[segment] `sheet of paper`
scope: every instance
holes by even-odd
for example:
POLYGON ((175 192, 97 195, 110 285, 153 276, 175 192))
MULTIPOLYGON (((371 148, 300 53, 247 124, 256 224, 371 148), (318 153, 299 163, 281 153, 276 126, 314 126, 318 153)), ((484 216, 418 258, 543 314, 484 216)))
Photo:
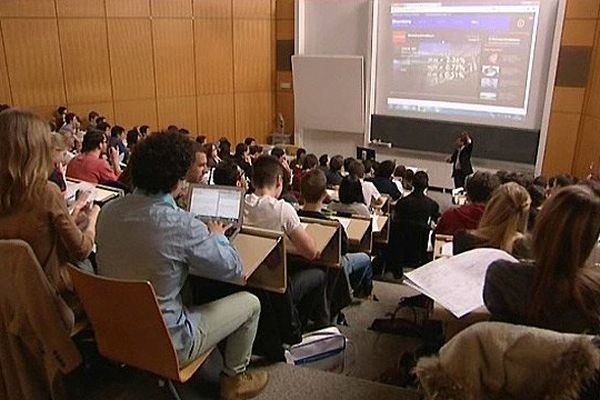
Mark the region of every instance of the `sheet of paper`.
POLYGON ((351 222, 351 220, 350 218, 338 217, 334 217, 336 216, 332 217, 332 218, 340 222, 340 223, 346 232, 347 232, 349 226, 351 222))
POLYGON ((381 231, 381 227, 379 225, 379 220, 378 222, 379 216, 377 215, 373 215, 371 216, 372 222, 372 232, 374 233, 379 232, 381 231))
POLYGON ((441 258, 405 274, 405 283, 436 301, 453 314, 459 318, 471 312, 484 305, 483 300, 483 288, 487 269, 491 263, 497 260, 505 260, 516 262, 517 260, 509 254, 503 251, 495 249, 475 249, 450 258, 441 258))
POLYGON ((441 254, 442 256, 447 257, 452 257, 453 255, 453 242, 446 242, 442 247, 441 254))

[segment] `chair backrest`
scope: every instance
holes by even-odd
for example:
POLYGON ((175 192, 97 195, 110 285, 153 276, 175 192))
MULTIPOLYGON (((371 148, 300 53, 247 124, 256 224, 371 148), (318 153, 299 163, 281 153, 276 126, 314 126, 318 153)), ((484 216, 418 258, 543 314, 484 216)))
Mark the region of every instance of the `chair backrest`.
POLYGON ((145 370, 168 379, 179 380, 179 363, 156 299, 152 285, 146 281, 127 281, 108 278, 90 274, 70 266, 70 274, 75 288, 94 330, 100 354, 112 360, 145 370))

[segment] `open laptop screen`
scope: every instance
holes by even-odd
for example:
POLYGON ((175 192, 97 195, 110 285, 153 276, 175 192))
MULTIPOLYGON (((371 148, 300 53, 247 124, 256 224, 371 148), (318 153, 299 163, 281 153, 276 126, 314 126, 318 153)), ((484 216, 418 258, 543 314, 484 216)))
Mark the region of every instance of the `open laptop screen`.
POLYGON ((236 223, 240 221, 242 213, 243 192, 237 188, 215 186, 193 185, 190 189, 189 210, 193 215, 203 220, 218 220, 226 222, 236 223))

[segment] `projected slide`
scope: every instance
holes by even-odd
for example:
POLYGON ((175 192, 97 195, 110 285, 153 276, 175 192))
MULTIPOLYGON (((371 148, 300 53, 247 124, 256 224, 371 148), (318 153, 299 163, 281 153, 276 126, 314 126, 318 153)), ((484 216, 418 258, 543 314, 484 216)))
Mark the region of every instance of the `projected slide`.
POLYGON ((501 124, 503 120, 514 126, 527 120, 532 98, 531 93, 534 88, 536 52, 540 15, 540 4, 534 1, 455 1, 448 0, 441 2, 392 2, 384 12, 384 19, 380 19, 379 41, 377 99, 377 113, 388 115, 425 115, 429 118, 449 116, 471 118, 478 122, 495 119, 495 124, 501 124))

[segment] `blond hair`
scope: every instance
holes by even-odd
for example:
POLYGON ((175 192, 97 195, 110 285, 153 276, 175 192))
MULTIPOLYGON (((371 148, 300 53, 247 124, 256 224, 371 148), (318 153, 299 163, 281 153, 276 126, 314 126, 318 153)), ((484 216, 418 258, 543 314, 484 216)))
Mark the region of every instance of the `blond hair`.
POLYGON ((480 246, 497 248, 508 252, 512 252, 514 242, 521 237, 526 230, 531 200, 527 190, 522 186, 513 182, 509 182, 498 187, 487 204, 484 213, 477 229, 471 232, 476 238, 480 246))
POLYGON ((29 111, 25 111, 13 108, 0 113, 0 214, 6 214, 13 210, 20 204, 32 201, 44 191, 53 164, 52 159, 50 128, 44 121, 29 111))

